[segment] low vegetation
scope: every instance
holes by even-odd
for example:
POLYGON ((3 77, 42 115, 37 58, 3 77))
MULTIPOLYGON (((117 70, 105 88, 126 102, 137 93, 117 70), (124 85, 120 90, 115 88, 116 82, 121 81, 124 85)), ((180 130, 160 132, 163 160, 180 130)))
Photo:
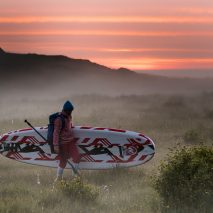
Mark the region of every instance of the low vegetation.
POLYGON ((195 147, 176 147, 175 149, 171 150, 166 161, 165 161, 160 165, 159 174, 156 178, 154 184, 155 189, 157 190, 162 200, 162 212, 181 212, 179 213, 188 212, 213 212, 213 147, 208 147, 201 145, 195 147))
POLYGON ((60 192, 67 196, 72 200, 78 200, 82 202, 96 202, 99 194, 99 190, 97 186, 96 188, 94 185, 86 183, 81 179, 82 178, 77 177, 69 181, 64 180, 56 182, 53 187, 53 193, 57 193, 60 192))
POLYGON ((59 110, 64 100, 71 99, 76 106, 73 117, 75 125, 97 126, 127 129, 143 133, 153 139, 156 144, 156 154, 151 161, 141 166, 129 169, 96 171, 82 171, 83 181, 77 180, 70 180, 71 171, 67 170, 65 174, 65 181, 53 189, 53 184, 56 173, 55 169, 23 164, 0 156, 0 213, 11 212, 33 212, 58 213, 79 212, 83 213, 92 212, 103 212, 142 213, 179 212, 183 213, 197 211, 197 213, 210 212, 212 200, 210 196, 212 192, 212 154, 213 124, 211 114, 213 107, 213 93, 204 93, 191 96, 177 95, 161 95, 121 96, 115 97, 92 95, 77 96, 46 100, 34 98, 17 99, 15 104, 8 99, 1 103, 0 114, 0 134, 15 129, 26 128, 26 124, 22 121, 27 118, 36 126, 46 126, 48 114, 59 110), (179 148, 174 151, 168 151, 177 144, 181 144, 181 147, 187 146, 187 148, 179 148), (152 180, 153 176, 158 176, 154 186, 152 180), (171 157, 164 160, 169 152, 171 157), (183 206, 182 211, 179 210, 178 205, 183 206), (202 141, 202 146, 198 145, 202 141), (160 166, 162 161, 164 166, 160 166))

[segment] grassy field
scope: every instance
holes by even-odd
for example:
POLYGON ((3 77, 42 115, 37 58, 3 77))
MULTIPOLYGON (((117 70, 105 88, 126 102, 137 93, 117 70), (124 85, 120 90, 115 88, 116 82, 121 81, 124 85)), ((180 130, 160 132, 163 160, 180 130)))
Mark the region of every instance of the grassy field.
MULTIPOLYGON (((28 98, 22 99, 18 99, 12 102, 9 99, 0 104, 0 134, 11 130, 27 127, 23 121, 26 117, 36 126, 46 126, 49 113, 61 110, 61 106, 66 99, 71 99, 76 107, 73 118, 75 125, 85 125, 126 129, 143 133, 153 139, 156 144, 156 155, 151 161, 141 166, 129 169, 101 171, 82 171, 83 182, 97 189, 99 194, 96 200, 92 201, 84 201, 81 199, 73 199, 62 192, 53 190, 53 182, 56 171, 53 169, 24 164, 1 157, 0 158, 0 212, 52 212, 86 212, 123 212, 140 212, 149 213, 160 212, 160 198, 152 186, 152 178, 158 171, 158 167, 163 159, 164 160, 169 151, 169 148, 174 147, 178 143, 192 146, 201 142, 207 145, 212 145, 213 131, 213 93, 203 93, 189 96, 179 95, 124 96, 114 97, 92 95, 68 97, 55 100, 53 99, 47 100, 28 98)), ((65 177, 68 180, 71 176, 71 171, 66 170, 65 177)))

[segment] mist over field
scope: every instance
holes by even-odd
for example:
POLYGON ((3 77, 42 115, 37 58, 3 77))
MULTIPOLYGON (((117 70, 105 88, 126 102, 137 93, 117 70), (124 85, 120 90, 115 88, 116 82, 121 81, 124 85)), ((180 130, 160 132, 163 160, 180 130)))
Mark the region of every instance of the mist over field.
POLYGON ((213 69, 197 69, 179 70, 175 69, 173 70, 148 70, 136 71, 139 73, 150 74, 152 75, 163 76, 177 78, 187 78, 200 79, 204 79, 213 78, 213 69))
MULTIPOLYGON (((47 126, 49 113, 60 111, 65 100, 71 100, 75 107, 73 118, 74 125, 118 128, 140 132, 150 137, 156 143, 156 154, 150 162, 134 168, 128 169, 105 171, 82 171, 84 181, 97 187, 99 191, 99 198, 93 202, 85 202, 74 200, 62 193, 58 194, 52 190, 52 184, 57 170, 36 166, 23 164, 0 156, 0 212, 70 212, 70 208, 74 212, 145 212, 150 213, 161 212, 161 198, 153 188, 152 177, 157 174, 160 161, 165 159, 170 149, 178 144, 192 146, 202 143, 208 146, 212 146, 213 128, 213 79, 183 79, 154 76, 146 74, 139 74, 123 68, 118 70, 114 70, 88 61, 71 59, 63 56, 41 56, 33 54, 27 55, 14 54, 3 51, 0 55, 0 95, 1 99, 0 106, 0 134, 17 129, 25 128, 24 119, 28 119, 35 126, 47 126), (186 136, 196 132, 196 137, 190 140, 186 136)), ((70 179, 72 171, 66 170, 65 178, 70 179)), ((197 212, 202 212, 202 209, 197 209, 197 212)), ((209 212, 213 209, 210 204, 209 212)))

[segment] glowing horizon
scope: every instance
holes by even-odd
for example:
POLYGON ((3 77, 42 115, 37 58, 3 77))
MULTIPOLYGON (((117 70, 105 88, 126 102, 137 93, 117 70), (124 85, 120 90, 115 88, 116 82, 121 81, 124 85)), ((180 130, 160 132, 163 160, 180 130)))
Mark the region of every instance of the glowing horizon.
POLYGON ((44 2, 40 0, 18 1, 8 0, 0 3, 0 45, 5 51, 25 53, 29 52, 33 53, 55 55, 65 55, 72 58, 82 58, 90 60, 103 65, 115 68, 124 67, 135 70, 150 69, 209 69, 213 68, 213 3, 206 0, 189 0, 186 2, 183 0, 176 0, 171 4, 166 0, 151 0, 148 2, 144 0, 119 0, 115 1, 111 0, 105 1, 92 0, 89 2, 82 0, 76 2, 72 2, 65 0, 62 5, 56 0, 47 0, 44 2))

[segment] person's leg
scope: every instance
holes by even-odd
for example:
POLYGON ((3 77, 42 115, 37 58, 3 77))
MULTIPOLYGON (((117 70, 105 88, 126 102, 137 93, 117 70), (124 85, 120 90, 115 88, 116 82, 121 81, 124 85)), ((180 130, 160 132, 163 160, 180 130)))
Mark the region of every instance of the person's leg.
POLYGON ((68 156, 69 146, 68 148, 67 144, 62 144, 64 145, 61 145, 60 149, 59 162, 57 170, 57 176, 56 180, 62 180, 63 176, 64 169, 66 166, 68 157, 70 156, 68 156))
POLYGON ((59 166, 58 165, 57 171, 57 175, 56 180, 62 180, 63 176, 63 174, 64 168, 63 168, 59 166))
POLYGON ((78 174, 79 172, 79 164, 81 157, 81 156, 77 147, 76 143, 71 142, 70 145, 69 150, 70 148, 70 157, 72 158, 72 162, 74 163, 72 163, 75 168, 75 169, 77 172, 78 174))

